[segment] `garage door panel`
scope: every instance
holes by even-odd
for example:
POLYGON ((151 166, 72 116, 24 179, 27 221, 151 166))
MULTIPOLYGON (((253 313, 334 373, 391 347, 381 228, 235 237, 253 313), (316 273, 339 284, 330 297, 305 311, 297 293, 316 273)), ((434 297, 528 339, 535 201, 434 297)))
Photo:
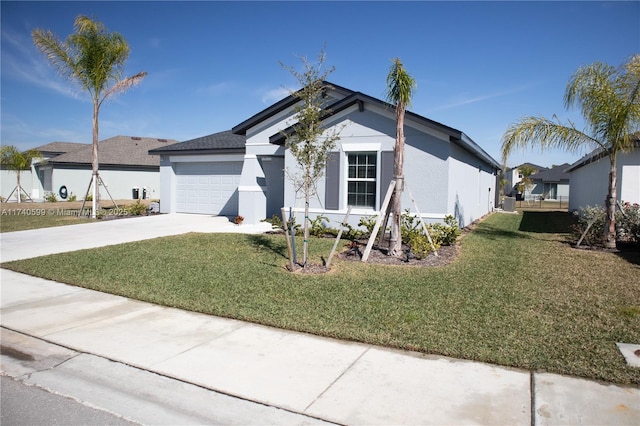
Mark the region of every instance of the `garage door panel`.
POLYGON ((237 188, 239 184, 242 167, 242 162, 226 162, 222 163, 176 163, 176 211, 183 213, 193 213, 227 215, 236 215, 238 200, 237 188))

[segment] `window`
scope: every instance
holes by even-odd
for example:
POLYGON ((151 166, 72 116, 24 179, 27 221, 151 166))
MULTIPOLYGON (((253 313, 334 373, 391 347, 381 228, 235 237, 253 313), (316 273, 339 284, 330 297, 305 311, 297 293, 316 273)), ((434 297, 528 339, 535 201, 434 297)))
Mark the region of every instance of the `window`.
POLYGON ((347 201, 349 205, 356 207, 366 207, 375 209, 377 187, 376 189, 377 159, 377 153, 349 153, 348 156, 347 201))

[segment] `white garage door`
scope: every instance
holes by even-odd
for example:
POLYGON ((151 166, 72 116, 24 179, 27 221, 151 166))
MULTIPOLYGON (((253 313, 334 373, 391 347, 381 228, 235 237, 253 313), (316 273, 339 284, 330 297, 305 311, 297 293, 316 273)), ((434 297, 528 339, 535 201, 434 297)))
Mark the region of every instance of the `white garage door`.
POLYGON ((237 215, 238 203, 238 194, 237 189, 239 184, 242 167, 242 162, 215 162, 211 163, 176 163, 176 211, 180 213, 195 213, 233 216, 237 215))

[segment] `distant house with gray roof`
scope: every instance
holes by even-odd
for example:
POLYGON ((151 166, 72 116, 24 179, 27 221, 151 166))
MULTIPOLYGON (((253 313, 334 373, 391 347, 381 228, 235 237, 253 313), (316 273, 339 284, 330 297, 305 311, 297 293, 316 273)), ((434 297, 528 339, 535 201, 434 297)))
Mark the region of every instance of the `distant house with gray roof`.
MULTIPOLYGON (((160 162, 157 156, 149 155, 149 150, 176 144, 177 140, 130 136, 116 136, 99 142, 98 155, 100 176, 110 195, 115 199, 133 199, 133 189, 137 187, 140 198, 159 198, 160 177, 159 176, 160 162)), ((23 180, 30 173, 22 175, 22 185, 31 195, 34 200, 41 199, 48 193, 55 193, 60 200, 63 186, 68 196, 72 194, 81 200, 86 193, 91 179, 93 151, 92 144, 61 142, 54 142, 35 148, 43 153, 43 160, 35 163, 27 180, 23 180)), ((3 171, 2 195, 5 196, 5 188, 11 183, 15 188, 15 177, 6 180, 3 171), (5 186, 5 180, 10 181, 5 186)), ((107 192, 101 188, 101 198, 108 198, 107 192)))
POLYGON ((570 165, 566 163, 561 165, 546 169, 541 170, 529 177, 533 183, 533 188, 531 191, 531 195, 535 197, 540 197, 547 200, 561 200, 565 201, 569 199, 570 179, 570 174, 564 171, 570 165))

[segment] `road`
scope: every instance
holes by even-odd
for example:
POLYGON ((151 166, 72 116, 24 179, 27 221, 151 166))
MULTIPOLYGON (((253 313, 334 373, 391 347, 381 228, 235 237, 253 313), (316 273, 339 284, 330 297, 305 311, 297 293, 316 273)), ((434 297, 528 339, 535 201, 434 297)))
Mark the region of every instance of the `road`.
POLYGON ((88 406, 71 398, 55 394, 33 385, 28 385, 3 375, 0 379, 1 390, 0 413, 0 425, 64 425, 68 426, 75 425, 134 425, 138 424, 124 419, 111 413, 88 406))

